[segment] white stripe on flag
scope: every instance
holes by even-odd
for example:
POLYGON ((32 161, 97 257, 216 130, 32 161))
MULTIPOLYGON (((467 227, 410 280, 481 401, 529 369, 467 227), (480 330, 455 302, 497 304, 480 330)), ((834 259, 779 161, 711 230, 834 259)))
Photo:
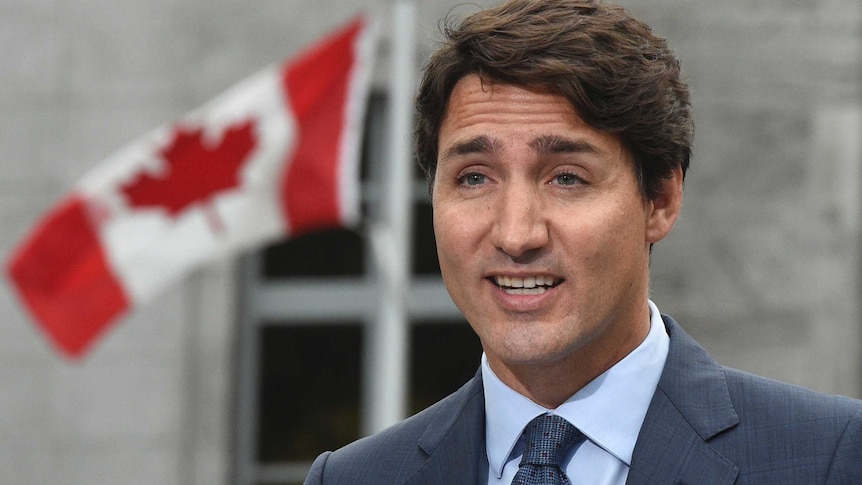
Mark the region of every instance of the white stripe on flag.
POLYGON ((169 126, 159 128, 119 150, 83 178, 76 189, 48 212, 7 260, 7 275, 37 322, 61 351, 70 356, 81 356, 101 332, 132 306, 145 302, 175 280, 211 260, 285 236, 351 223, 358 212, 358 162, 363 106, 367 102, 375 29, 362 16, 281 65, 267 68, 169 126))

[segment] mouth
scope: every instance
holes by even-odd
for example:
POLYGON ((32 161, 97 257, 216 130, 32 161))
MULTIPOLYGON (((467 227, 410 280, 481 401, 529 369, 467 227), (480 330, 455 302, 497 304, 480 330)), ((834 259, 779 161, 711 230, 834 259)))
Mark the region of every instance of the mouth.
POLYGON ((510 276, 492 276, 487 279, 509 295, 538 295, 542 294, 548 290, 557 286, 564 281, 563 279, 547 275, 537 275, 533 276, 520 277, 510 276))

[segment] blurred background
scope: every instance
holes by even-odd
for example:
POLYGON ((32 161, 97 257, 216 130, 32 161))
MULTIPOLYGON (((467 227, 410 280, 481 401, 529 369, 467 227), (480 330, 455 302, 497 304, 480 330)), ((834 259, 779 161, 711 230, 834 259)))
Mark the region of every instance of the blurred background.
MULTIPOLYGON (((80 362, 58 355, 31 321, 5 281, 0 286, 0 481, 7 485, 300 484, 310 461, 323 449, 332 449, 371 431, 368 388, 377 289, 365 226, 352 231, 329 231, 266 247, 202 269, 113 327, 80 362)), ((671 314, 722 363, 827 392, 862 397, 862 326, 859 319, 862 162, 862 7, 857 0, 621 0, 669 40, 692 87, 697 136, 681 219, 669 238, 655 247, 652 264, 652 298, 664 313, 671 314)), ((283 0, 118 0, 0 0, 0 250, 5 257, 46 210, 67 193, 86 171, 122 145, 200 105, 261 68, 295 53, 367 7, 384 17, 365 136, 363 197, 366 214, 373 215, 380 192, 374 176, 385 143, 391 30, 389 1, 283 0)), ((415 412, 454 390, 476 371, 480 353, 478 341, 453 307, 439 280, 427 193, 416 172, 408 337, 408 412, 415 412)), ((491 3, 446 1, 417 1, 416 73, 438 38, 438 20, 450 11, 457 15, 491 3)))

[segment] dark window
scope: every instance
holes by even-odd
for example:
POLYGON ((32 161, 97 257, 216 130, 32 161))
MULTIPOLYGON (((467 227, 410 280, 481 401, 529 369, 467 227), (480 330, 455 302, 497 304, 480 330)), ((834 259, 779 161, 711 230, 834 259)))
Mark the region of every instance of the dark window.
POLYGON ((440 271, 433 228, 433 219, 431 206, 429 202, 415 204, 414 218, 413 245, 413 266, 412 270, 414 274, 429 275, 439 275, 440 271))
POLYGON ((476 373, 479 367, 482 349, 479 340, 469 325, 463 320, 444 323, 440 322, 422 322, 413 324, 411 333, 410 414, 418 412, 458 389, 476 373))
POLYGON ((356 232, 344 229, 339 229, 307 234, 269 247, 264 250, 264 260, 263 269, 265 278, 270 279, 311 276, 354 276, 363 274, 365 270, 364 246, 365 240, 356 232))
POLYGON ((260 413, 258 458, 261 462, 312 461, 321 451, 335 449, 357 439, 359 435, 360 360, 362 327, 358 325, 327 325, 309 326, 264 326, 261 331, 260 413))

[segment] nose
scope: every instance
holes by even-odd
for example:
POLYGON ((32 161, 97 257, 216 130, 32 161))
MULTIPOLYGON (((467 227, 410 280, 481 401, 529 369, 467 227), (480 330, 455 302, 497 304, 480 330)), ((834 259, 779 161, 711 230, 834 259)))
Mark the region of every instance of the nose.
POLYGON ((540 195, 534 187, 518 186, 501 193, 495 212, 495 223, 492 230, 492 236, 493 244, 500 250, 514 259, 518 259, 526 257, 547 245, 549 238, 548 226, 543 213, 542 202, 540 195))

